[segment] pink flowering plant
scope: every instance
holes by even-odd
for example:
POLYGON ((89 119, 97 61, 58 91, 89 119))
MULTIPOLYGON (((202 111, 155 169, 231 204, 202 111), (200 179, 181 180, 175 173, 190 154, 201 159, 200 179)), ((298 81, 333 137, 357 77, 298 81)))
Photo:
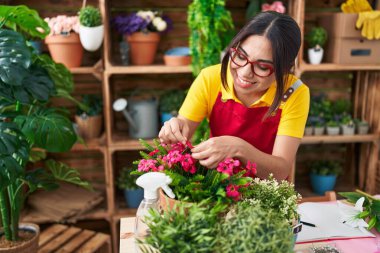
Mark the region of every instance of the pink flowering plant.
POLYGON ((58 15, 57 17, 47 18, 44 19, 48 24, 50 28, 50 36, 53 35, 69 35, 71 31, 72 32, 79 33, 79 27, 80 25, 78 16, 74 16, 58 15))
POLYGON ((154 147, 142 140, 141 142, 148 152, 140 151, 142 159, 134 162, 137 169, 131 173, 140 175, 149 172, 162 172, 170 176, 173 181, 170 186, 176 195, 177 199, 192 202, 199 202, 208 198, 216 202, 225 203, 231 203, 241 200, 246 193, 256 173, 256 164, 248 162, 247 166, 243 166, 239 160, 229 158, 220 163, 215 169, 210 169, 203 166, 195 159, 191 155, 191 150, 192 146, 189 142, 185 145, 181 143, 170 145, 160 144, 156 139, 154 142, 154 147))

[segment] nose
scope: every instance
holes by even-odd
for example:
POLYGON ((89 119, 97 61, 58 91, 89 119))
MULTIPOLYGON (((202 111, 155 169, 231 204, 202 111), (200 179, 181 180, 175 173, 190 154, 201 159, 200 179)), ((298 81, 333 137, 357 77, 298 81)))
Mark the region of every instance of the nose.
POLYGON ((249 78, 253 78, 254 76, 254 74, 251 67, 251 63, 250 65, 249 63, 243 67, 240 67, 239 75, 242 77, 249 78))

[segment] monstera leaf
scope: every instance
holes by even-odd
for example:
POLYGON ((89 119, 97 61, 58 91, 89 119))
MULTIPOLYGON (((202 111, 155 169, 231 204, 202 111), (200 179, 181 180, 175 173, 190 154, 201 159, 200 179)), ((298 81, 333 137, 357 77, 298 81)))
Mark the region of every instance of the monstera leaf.
POLYGON ((2 5, 0 9, 0 16, 4 22, 0 25, 2 26, 5 21, 5 25, 13 30, 20 30, 32 36, 33 37, 37 37, 43 39, 50 33, 50 29, 48 25, 39 15, 37 11, 29 9, 28 7, 23 5, 15 6, 6 6, 2 5))
POLYGON ((76 141, 77 137, 74 131, 71 121, 63 115, 58 113, 53 108, 41 108, 30 115, 21 115, 16 117, 15 121, 19 126, 29 142, 33 143, 37 147, 45 149, 50 152, 64 152, 69 151, 76 141))
POLYGON ((0 29, 0 80, 6 84, 15 85, 21 85, 23 79, 27 73, 25 70, 30 66, 31 62, 31 54, 30 50, 27 46, 23 37, 19 33, 12 31, 8 30, 0 29))
POLYGON ((28 159, 29 153, 29 145, 25 139, 23 135, 19 130, 17 125, 13 123, 5 122, 0 122, 0 190, 7 186, 23 173, 23 166, 28 159))

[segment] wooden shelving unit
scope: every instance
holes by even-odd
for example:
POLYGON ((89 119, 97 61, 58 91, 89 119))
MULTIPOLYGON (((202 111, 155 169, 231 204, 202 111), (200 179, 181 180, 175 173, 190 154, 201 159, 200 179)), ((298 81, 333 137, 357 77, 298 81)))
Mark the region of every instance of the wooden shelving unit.
MULTIPOLYGON (((188 1, 173 2, 162 0, 154 1, 143 1, 137 2, 117 0, 97 0, 102 13, 105 30, 102 59, 93 66, 70 69, 74 75, 81 75, 90 74, 102 81, 102 88, 104 107, 104 116, 105 134, 100 138, 84 144, 75 144, 71 151, 98 151, 102 153, 104 158, 106 193, 106 208, 97 209, 80 218, 87 219, 106 219, 110 224, 114 252, 118 252, 119 231, 118 226, 121 217, 134 216, 137 210, 124 208, 117 205, 115 182, 116 176, 116 165, 113 159, 116 152, 127 151, 136 151, 142 148, 138 140, 130 139, 127 132, 123 133, 114 129, 114 114, 112 107, 114 92, 111 84, 113 76, 124 75, 134 75, 142 79, 148 74, 168 74, 179 75, 192 73, 190 66, 170 67, 160 64, 149 66, 123 66, 115 65, 113 60, 114 48, 117 44, 111 35, 110 18, 113 14, 112 10, 119 6, 123 10, 155 8, 161 9, 170 8, 175 9, 176 16, 186 11, 188 1)), ((379 89, 380 85, 368 85, 369 82, 361 82, 370 79, 368 71, 380 71, 380 65, 341 65, 326 63, 318 65, 311 65, 303 61, 303 51, 301 50, 298 58, 299 60, 295 70, 296 74, 300 76, 305 72, 334 71, 358 71, 356 86, 361 88, 355 90, 354 98, 355 116, 367 115, 371 126, 371 134, 365 135, 341 136, 306 136, 302 141, 303 145, 315 144, 360 143, 365 147, 360 150, 359 170, 360 186, 372 192, 376 183, 376 170, 379 166, 378 160, 379 142, 380 138, 379 117, 376 111, 374 99, 368 101, 367 97, 380 96, 379 89)), ((305 14, 305 0, 288 0, 288 6, 289 12, 299 24, 303 33, 305 14)), ((232 5, 234 17, 243 16, 246 4, 245 0, 226 2, 232 5)), ((164 41, 171 46, 180 42, 164 41)), ((307 195, 312 194, 305 189, 307 195)), ((28 0, 32 2, 38 1, 28 0)))

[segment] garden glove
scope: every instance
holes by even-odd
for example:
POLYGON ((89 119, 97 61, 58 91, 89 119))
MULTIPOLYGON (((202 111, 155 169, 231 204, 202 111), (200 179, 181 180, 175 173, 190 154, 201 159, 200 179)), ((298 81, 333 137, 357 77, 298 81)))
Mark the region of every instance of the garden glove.
POLYGON ((380 11, 369 11, 365 12, 360 12, 356 23, 356 28, 362 28, 361 35, 364 37, 368 38, 369 40, 376 39, 380 39, 380 11))
POLYGON ((340 6, 343 13, 357 13, 369 11, 372 11, 372 7, 371 6, 368 2, 367 0, 348 0, 340 6))

